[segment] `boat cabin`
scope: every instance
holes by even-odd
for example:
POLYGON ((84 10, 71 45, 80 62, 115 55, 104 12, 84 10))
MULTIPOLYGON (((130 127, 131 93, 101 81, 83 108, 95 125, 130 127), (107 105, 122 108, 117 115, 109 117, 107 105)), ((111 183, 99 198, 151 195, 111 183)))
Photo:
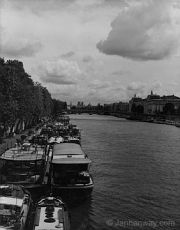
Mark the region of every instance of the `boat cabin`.
POLYGON ((20 186, 16 185, 0 185, 0 229, 14 229, 25 230, 26 226, 27 217, 30 209, 31 201, 30 193, 26 190, 20 186))
POLYGON ((54 185, 55 184, 65 184, 63 185, 72 184, 86 184, 90 183, 90 176, 89 171, 91 162, 93 162, 90 159, 86 158, 73 158, 69 157, 71 158, 65 158, 53 159, 51 163, 51 177, 54 185))
POLYGON ((34 146, 30 143, 25 143, 20 147, 12 148, 8 150, 0 156, 0 183, 7 183, 22 182, 33 183, 38 182, 38 181, 42 175, 42 173, 44 170, 45 165, 46 161, 46 155, 45 150, 38 146, 34 146))

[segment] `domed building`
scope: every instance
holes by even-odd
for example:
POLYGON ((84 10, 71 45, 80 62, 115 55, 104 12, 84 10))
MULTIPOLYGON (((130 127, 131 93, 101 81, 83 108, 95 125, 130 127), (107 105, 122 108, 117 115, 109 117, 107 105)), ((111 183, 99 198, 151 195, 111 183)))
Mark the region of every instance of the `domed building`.
POLYGON ((174 105, 174 109, 177 110, 180 105, 180 98, 176 96, 172 95, 165 96, 165 95, 161 97, 162 96, 153 93, 153 91, 151 91, 151 94, 147 96, 148 97, 144 99, 134 96, 129 102, 129 111, 131 111, 132 106, 133 102, 136 106, 141 105, 144 107, 144 114, 153 114, 151 115, 158 113, 163 112, 163 110, 164 106, 168 103, 170 103, 174 105))

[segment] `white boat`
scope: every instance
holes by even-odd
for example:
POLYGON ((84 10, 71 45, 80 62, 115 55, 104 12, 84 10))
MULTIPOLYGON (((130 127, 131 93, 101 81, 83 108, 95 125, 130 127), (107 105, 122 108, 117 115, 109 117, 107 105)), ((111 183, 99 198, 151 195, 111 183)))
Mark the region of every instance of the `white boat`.
POLYGON ((65 203, 63 203, 61 199, 50 196, 48 197, 44 197, 37 202, 36 206, 36 210, 33 227, 33 230, 48 230, 52 229, 53 230, 57 229, 64 230, 70 230, 70 218, 68 210, 65 203))
POLYGON ((29 221, 29 217, 31 205, 32 204, 31 197, 30 193, 27 190, 20 186, 11 184, 7 185, 3 184, 5 185, 0 185, 0 229, 3 230, 7 229, 14 230, 26 230, 28 227, 29 221))
POLYGON ((81 145, 81 140, 79 138, 67 135, 65 136, 64 137, 64 141, 62 142, 67 143, 75 143, 81 145))
POLYGON ((48 144, 63 143, 64 141, 63 137, 59 136, 53 136, 55 137, 51 137, 48 141, 48 144))
POLYGON ((53 158, 52 158, 50 174, 51 178, 51 187, 53 194, 60 196, 67 202, 74 202, 74 201, 88 198, 91 195, 94 185, 92 176, 89 171, 90 170, 90 166, 92 162, 83 151, 80 145, 73 143, 63 143, 54 145, 53 152, 53 158))

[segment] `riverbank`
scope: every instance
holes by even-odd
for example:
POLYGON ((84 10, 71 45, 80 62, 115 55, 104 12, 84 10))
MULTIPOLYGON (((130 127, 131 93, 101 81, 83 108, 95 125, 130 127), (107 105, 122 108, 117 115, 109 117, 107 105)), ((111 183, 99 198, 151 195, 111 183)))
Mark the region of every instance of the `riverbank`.
POLYGON ((14 147, 14 146, 17 141, 17 140, 21 140, 21 138, 23 135, 27 135, 29 131, 31 131, 32 129, 32 131, 36 129, 36 125, 35 127, 33 127, 29 129, 27 129, 18 134, 16 134, 12 137, 9 137, 3 138, 2 144, 0 144, 0 155, 6 151, 8 149, 14 147))

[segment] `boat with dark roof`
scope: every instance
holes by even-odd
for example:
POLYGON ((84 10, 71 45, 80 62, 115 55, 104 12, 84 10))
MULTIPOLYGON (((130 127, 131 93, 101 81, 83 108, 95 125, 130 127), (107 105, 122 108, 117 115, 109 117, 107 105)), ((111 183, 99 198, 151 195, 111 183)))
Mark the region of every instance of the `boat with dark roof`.
POLYGON ((73 143, 63 143, 54 145, 53 150, 53 157, 51 163, 50 175, 51 179, 51 185, 52 193, 63 198, 66 202, 80 200, 88 198, 91 194, 93 190, 94 185, 92 176, 89 171, 90 170, 90 166, 92 162, 83 151, 80 145, 73 143))

